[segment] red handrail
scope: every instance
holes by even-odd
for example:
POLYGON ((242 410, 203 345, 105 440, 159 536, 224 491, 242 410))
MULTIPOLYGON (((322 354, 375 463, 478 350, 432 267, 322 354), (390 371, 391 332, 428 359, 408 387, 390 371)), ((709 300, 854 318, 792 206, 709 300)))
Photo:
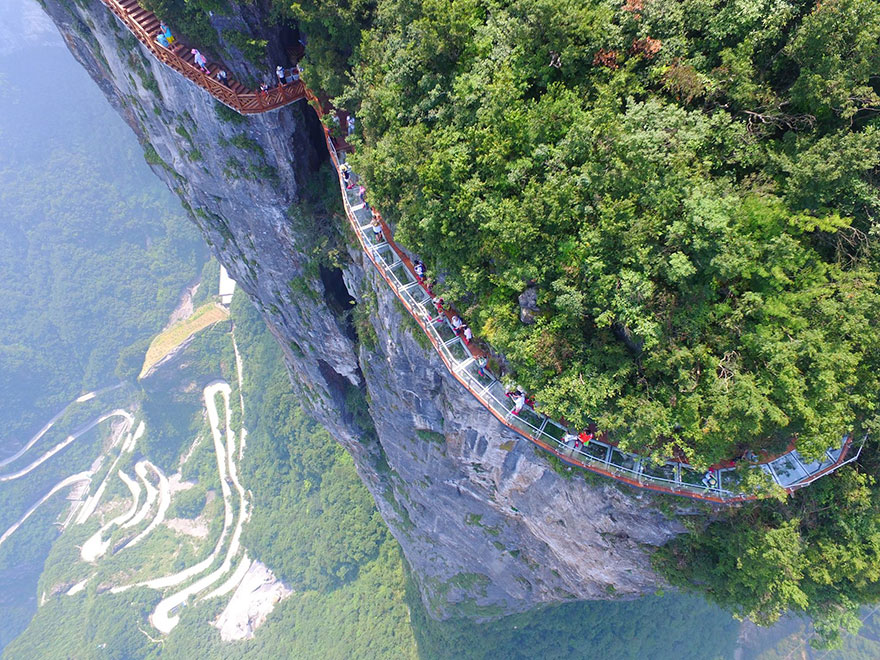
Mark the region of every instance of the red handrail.
POLYGON ((238 93, 228 85, 221 83, 191 64, 172 50, 160 45, 156 40, 158 29, 153 35, 145 26, 157 18, 152 12, 145 12, 136 19, 119 0, 101 0, 105 5, 119 18, 132 33, 157 59, 204 89, 220 102, 242 114, 257 114, 277 109, 306 97, 304 84, 300 81, 284 84, 266 91, 249 91, 245 93, 238 93))

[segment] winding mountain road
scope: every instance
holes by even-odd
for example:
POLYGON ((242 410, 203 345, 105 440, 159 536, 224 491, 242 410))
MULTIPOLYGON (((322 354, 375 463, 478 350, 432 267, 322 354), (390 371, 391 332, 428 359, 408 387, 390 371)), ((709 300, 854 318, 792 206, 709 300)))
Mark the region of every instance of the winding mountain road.
POLYGON ((235 462, 235 435, 231 428, 231 412, 229 404, 231 389, 228 383, 221 381, 208 385, 204 390, 204 399, 213 436, 228 522, 232 516, 231 491, 226 479, 231 480, 239 495, 240 504, 237 523, 225 557, 220 567, 182 590, 162 600, 156 607, 150 618, 152 625, 162 633, 167 634, 179 623, 179 615, 174 614, 189 598, 202 592, 223 577, 230 570, 234 557, 239 553, 242 528, 247 516, 247 502, 245 492, 238 480, 235 462), (219 392, 223 396, 225 412, 225 448, 220 428, 220 421, 216 403, 216 396, 219 392))
POLYGON ((147 478, 145 461, 139 461, 135 466, 135 472, 144 484, 146 492, 146 497, 144 503, 134 517, 121 526, 125 529, 133 527, 139 524, 145 519, 159 492, 147 478))
POLYGON ((136 514, 141 490, 140 485, 121 470, 117 474, 128 487, 132 496, 132 504, 127 511, 110 521, 102 527, 82 545, 80 554, 82 559, 87 562, 93 562, 105 554, 111 543, 111 539, 103 540, 103 536, 112 526, 122 525, 136 514))
POLYGON ((219 538, 211 554, 196 564, 176 573, 132 584, 113 587, 110 593, 119 593, 136 586, 141 586, 161 590, 181 584, 209 569, 221 551, 233 523, 234 515, 232 504, 232 492, 228 484, 228 470, 229 460, 232 453, 228 445, 224 445, 219 426, 219 416, 217 412, 215 396, 226 387, 225 401, 228 413, 228 394, 231 390, 227 384, 221 381, 208 385, 204 391, 204 398, 212 433, 220 483, 224 502, 224 524, 219 538))
POLYGON ((164 521, 168 509, 171 503, 171 494, 170 485, 167 478, 161 470, 149 461, 140 461, 137 466, 144 466, 144 472, 146 467, 150 468, 158 478, 159 482, 159 505, 156 514, 153 519, 144 530, 143 530, 121 549, 125 549, 133 547, 139 543, 160 524, 164 521))
POLYGON ((95 510, 106 488, 114 469, 122 456, 131 435, 130 431, 134 419, 129 417, 124 425, 116 430, 116 434, 111 444, 111 448, 116 446, 124 434, 129 433, 127 437, 101 483, 95 493, 87 498, 87 499, 75 520, 76 524, 83 524, 92 514, 95 510))
POLYGON ((76 404, 85 402, 94 398, 106 392, 121 388, 123 383, 121 383, 94 391, 82 395, 66 406, 47 422, 24 446, 11 456, 0 460, 0 467, 4 467, 9 464, 15 461, 23 455, 38 442, 66 412, 76 404))
POLYGON ((0 483, 17 479, 26 475, 35 469, 83 435, 102 422, 112 417, 120 416, 128 419, 130 425, 133 421, 133 417, 126 411, 121 409, 120 408, 100 416, 73 434, 69 435, 66 439, 58 444, 35 461, 20 470, 4 475, 0 475, 0 483))
POLYGON ((60 490, 77 482, 90 481, 93 475, 92 471, 85 471, 70 476, 59 482, 47 493, 25 512, 23 516, 0 536, 0 546, 46 501, 53 495, 60 490))

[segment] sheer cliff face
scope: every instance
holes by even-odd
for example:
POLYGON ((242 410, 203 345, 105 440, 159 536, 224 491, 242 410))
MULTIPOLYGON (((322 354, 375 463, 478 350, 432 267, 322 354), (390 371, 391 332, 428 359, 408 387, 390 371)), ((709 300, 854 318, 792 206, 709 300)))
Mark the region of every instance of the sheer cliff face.
MULTIPOLYGON (((631 597, 655 590, 659 579, 650 571, 649 550, 684 530, 651 507, 650 498, 620 490, 605 480, 560 476, 528 441, 501 425, 446 372, 438 357, 417 341, 402 308, 345 231, 342 220, 324 210, 339 194, 329 171, 318 121, 304 102, 237 122, 217 113, 215 101, 202 90, 154 60, 98 0, 45 0, 45 6, 71 49, 144 143, 155 171, 183 200, 217 256, 262 312, 285 353, 292 379, 305 404, 348 450, 413 569, 427 605, 438 617, 455 614, 489 617, 563 599, 631 597), (361 342, 345 312, 351 295, 358 302, 361 342)), ((265 8, 257 1, 246 13, 216 19, 270 39, 270 52, 282 62, 274 28, 261 27, 265 8)))

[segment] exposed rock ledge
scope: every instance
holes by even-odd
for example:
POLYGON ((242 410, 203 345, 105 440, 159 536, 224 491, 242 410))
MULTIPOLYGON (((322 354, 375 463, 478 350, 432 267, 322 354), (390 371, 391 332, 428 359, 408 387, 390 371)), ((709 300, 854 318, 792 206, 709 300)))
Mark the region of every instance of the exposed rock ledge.
POLYGON ((220 630, 221 639, 228 642, 254 638, 254 630, 261 626, 277 604, 293 592, 279 580, 274 575, 265 565, 258 561, 253 561, 224 610, 212 624, 220 630))
MULTIPOLYGON (((652 497, 623 491, 609 482, 560 476, 530 443, 500 424, 447 373, 437 356, 421 347, 395 299, 363 255, 344 240, 339 221, 322 212, 322 186, 329 200, 336 194, 335 183, 319 170, 327 161, 315 115, 301 102, 236 124, 221 120, 208 94, 151 58, 98 0, 45 0, 46 7, 71 49, 154 156, 154 169, 183 200, 218 258, 262 312, 283 350, 295 386, 314 414, 352 454, 360 474, 411 565, 429 609, 438 617, 456 613, 486 618, 558 600, 633 597, 655 591, 660 579, 650 570, 649 551, 684 529, 651 506, 652 497), (370 320, 378 338, 371 349, 359 343, 344 313, 349 294, 371 310, 370 320), (318 268, 312 261, 316 250, 315 237, 326 233, 330 226, 341 249, 340 268, 318 268), (378 440, 364 432, 364 419, 349 408, 354 400, 367 406, 378 440)), ((216 21, 269 40, 271 62, 282 61, 278 29, 266 27, 267 3, 257 0, 216 21)))

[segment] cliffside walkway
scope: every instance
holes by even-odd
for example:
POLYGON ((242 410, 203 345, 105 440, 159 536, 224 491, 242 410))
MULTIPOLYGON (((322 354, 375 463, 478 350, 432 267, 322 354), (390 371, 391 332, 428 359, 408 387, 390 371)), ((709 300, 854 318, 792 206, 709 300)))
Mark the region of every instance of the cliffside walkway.
POLYGON ((266 91, 251 90, 229 77, 224 84, 217 80, 216 76, 221 67, 215 63, 208 63, 209 74, 204 73, 194 62, 191 47, 181 42, 178 37, 167 49, 155 40, 160 31, 160 21, 153 13, 141 7, 136 0, 101 0, 157 59, 207 91, 220 102, 242 114, 257 114, 277 109, 306 97, 306 90, 302 81, 285 84, 266 91))
MULTIPOLYGON (((343 142, 335 143, 328 128, 324 127, 326 146, 337 172, 347 217, 365 253, 400 301, 426 334, 452 376, 502 423, 566 463, 644 489, 723 504, 733 504, 757 499, 765 495, 746 491, 742 483, 742 473, 733 466, 712 470, 713 482, 705 483, 703 474, 682 461, 669 461, 658 465, 636 454, 624 452, 609 442, 595 438, 585 445, 576 446, 568 430, 555 421, 527 406, 517 415, 512 414, 513 404, 499 380, 480 375, 477 359, 480 355, 463 342, 453 329, 447 313, 437 322, 431 296, 425 284, 416 277, 411 260, 393 240, 390 228, 382 221, 383 236, 377 241, 371 224, 373 212, 359 199, 355 189, 347 189, 340 168, 348 148, 343 142)), ((216 65, 210 65, 211 75, 205 74, 191 60, 188 48, 177 44, 167 50, 155 41, 160 22, 152 13, 142 9, 135 0, 102 0, 158 59, 200 86, 222 103, 243 114, 267 112, 306 97, 319 114, 323 113, 321 101, 300 81, 279 87, 264 94, 251 91, 232 81, 224 85, 215 80, 216 65)), ((820 460, 809 461, 794 448, 773 459, 748 464, 749 469, 761 469, 772 482, 790 493, 856 459, 861 450, 851 453, 852 436, 844 435, 838 447, 828 449, 820 460)))
MULTIPOLYGON (((446 312, 439 323, 429 290, 415 274, 411 260, 393 240, 389 227, 382 221, 383 237, 377 241, 372 228, 372 211, 361 202, 355 189, 347 189, 341 174, 339 180, 348 219, 363 249, 383 278, 429 338, 450 373, 502 423, 566 463, 640 488, 724 504, 731 504, 758 499, 763 495, 744 491, 741 473, 732 466, 714 470, 715 483, 708 487, 703 483, 704 474, 681 462, 671 461, 658 465, 638 455, 624 452, 609 442, 595 438, 577 447, 570 432, 557 422, 525 405, 517 416, 512 413, 515 404, 506 396, 505 388, 497 379, 479 375, 478 354, 456 334, 446 312)), ((808 462, 795 448, 772 460, 750 464, 750 468, 763 470, 773 482, 790 493, 856 459, 858 452, 848 457, 852 443, 851 435, 842 437, 840 446, 826 451, 821 460, 808 462)), ((338 152, 325 126, 325 137, 330 156, 338 172, 345 153, 338 152)))

